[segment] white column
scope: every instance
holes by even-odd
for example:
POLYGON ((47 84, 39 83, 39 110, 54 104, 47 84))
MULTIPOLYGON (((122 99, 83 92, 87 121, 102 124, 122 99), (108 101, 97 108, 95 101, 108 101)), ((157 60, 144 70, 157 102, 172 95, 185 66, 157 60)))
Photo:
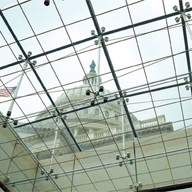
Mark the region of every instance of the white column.
POLYGON ((121 108, 122 122, 122 140, 123 152, 123 156, 125 156, 125 135, 124 132, 125 134, 124 121, 124 114, 123 116, 124 112, 123 103, 123 98, 121 101, 121 108))
POLYGON ((97 70, 97 76, 98 74, 97 78, 97 82, 96 91, 100 90, 99 89, 99 85, 100 86, 99 82, 100 68, 100 54, 101 50, 100 45, 101 47, 101 36, 99 36, 98 39, 98 48, 99 46, 98 51, 98 57, 97 70))

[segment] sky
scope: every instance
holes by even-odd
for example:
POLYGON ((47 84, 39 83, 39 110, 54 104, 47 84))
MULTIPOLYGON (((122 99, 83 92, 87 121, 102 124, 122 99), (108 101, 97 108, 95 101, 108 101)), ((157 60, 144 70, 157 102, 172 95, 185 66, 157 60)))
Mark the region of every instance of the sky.
MULTIPOLYGON (((106 44, 117 76, 122 89, 132 89, 136 87, 171 77, 188 73, 185 54, 178 54, 185 50, 181 27, 172 28, 167 31, 166 24, 171 25, 176 25, 175 16, 166 20, 162 20, 130 29, 108 35, 109 40, 106 44), (169 56, 173 53, 177 56, 167 58, 162 61, 154 63, 154 60, 169 56), (134 34, 140 35, 135 39, 134 34), (124 74, 128 74, 121 77, 120 76, 124 74), (171 41, 171 48, 169 40, 171 41)), ((65 0, 51 1, 50 6, 45 7, 43 1, 33 0, 18 6, 2 11, 11 26, 20 42, 26 52, 31 51, 34 55, 84 39, 91 36, 91 30, 95 30, 95 28, 85 1, 79 0, 65 0), (57 14, 56 7, 61 14, 57 14), (66 28, 62 27, 62 23, 66 25, 66 28)), ((46 88, 59 92, 49 93, 54 101, 63 91, 60 87, 62 84, 65 90, 82 85, 82 79, 89 70, 89 66, 93 60, 97 63, 98 51, 94 43, 94 39, 90 41, 74 46, 75 50, 72 47, 35 59, 37 61, 36 70, 43 82, 46 88), (75 51, 84 52, 76 56, 75 51)), ((147 0, 133 4, 135 0, 126 1, 130 4, 128 13, 125 0, 91 0, 100 27, 106 27, 106 32, 111 30, 147 20, 166 14, 172 13, 174 4, 179 6, 178 0, 155 0, 147 0), (116 8, 116 10, 110 12, 106 12, 116 8), (163 4, 166 6, 164 11, 163 4)), ((191 120, 182 121, 184 115, 185 119, 191 119, 191 101, 187 100, 181 104, 177 102, 173 104, 157 107, 172 102, 179 101, 179 97, 183 97, 191 98, 190 91, 186 91, 184 86, 178 88, 174 88, 150 94, 141 95, 129 98, 128 108, 139 120, 143 120, 155 117, 157 115, 166 115, 166 122, 173 122, 174 128, 176 130, 192 124, 191 120), (151 103, 151 96, 155 102, 151 103), (156 110, 152 108, 155 104, 156 110)), ((21 51, 15 43, 10 33, 4 23, 0 18, 0 27, 1 31, 0 40, 0 67, 15 62, 21 51), (10 47, 6 46, 5 38, 10 45, 10 47)), ((49 100, 45 94, 40 94, 40 96, 36 95, 24 97, 17 99, 18 105, 14 105, 13 112, 13 117, 17 117, 43 110, 47 106, 51 104, 49 100)), ((26 74, 25 74, 19 91, 18 96, 23 96, 43 90, 29 66, 26 74)), ((2 89, 7 81, 6 86, 16 86, 19 78, 9 81, 21 73, 21 66, 17 65, 16 66, 7 68, 0 71, 0 76, 1 80, 0 85, 2 89)), ((102 49, 101 51, 101 66, 100 70, 103 82, 107 81, 112 79, 109 66, 102 49)), ((4 98, 0 97, 0 110, 6 115, 10 102, 10 98, 4 98)), ((118 91, 113 80, 103 84, 106 88, 112 92, 118 91)), ((0 1, 0 8, 3 10, 3 8, 17 2, 16 0, 0 1)), ((176 80, 162 85, 176 84, 176 80)), ((188 36, 189 49, 192 45, 192 43, 188 36)), ((182 77, 178 82, 184 82, 182 77)), ((136 92, 141 91, 142 89, 133 91, 136 92)))

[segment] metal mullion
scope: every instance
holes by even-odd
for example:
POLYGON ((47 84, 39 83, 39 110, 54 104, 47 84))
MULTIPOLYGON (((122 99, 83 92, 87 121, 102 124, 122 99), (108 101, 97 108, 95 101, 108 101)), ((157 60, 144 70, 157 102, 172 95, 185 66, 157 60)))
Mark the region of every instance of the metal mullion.
MULTIPOLYGON (((88 80, 87 75, 84 69, 82 64, 81 63, 80 59, 74 46, 74 42, 73 44, 70 36, 67 30, 63 20, 57 7, 55 1, 53 1, 57 12, 59 16, 65 30, 67 34, 69 39, 72 44, 75 54, 76 55, 78 59, 82 69, 84 73, 86 78, 87 78, 88 80)), ((66 95, 67 98, 70 103, 70 104, 72 107, 73 109, 73 105, 72 105, 70 100, 68 96, 66 95)), ((82 124, 75 110, 73 111, 75 112, 78 119, 81 124, 82 124)), ((86 132, 85 130, 85 134, 86 133, 88 137, 89 138, 88 134, 86 132)), ((63 89, 63 85, 62 87, 62 88, 65 93, 64 87, 63 89)), ((89 82, 89 86, 92 87, 90 84, 89 82)), ((84 129, 84 126, 83 127, 84 129)))
MULTIPOLYGON (((44 104, 45 108, 47 108, 44 102, 43 101, 39 95, 39 93, 35 88, 33 84, 28 76, 26 72, 25 73, 25 74, 31 84, 35 91, 36 95, 38 95, 42 103, 44 104)), ((2 33, 1 33, 3 37, 3 38, 11 51, 15 58, 17 59, 17 58, 10 46, 9 47, 8 43, 2 33)), ((21 71, 23 71, 23 68, 21 65, 20 66, 22 69, 21 71)), ((20 62, 19 63, 20 65, 20 62)), ((48 110, 49 109, 47 109, 47 110, 48 110)))
MULTIPOLYGON (((111 131, 108 123, 106 119, 103 111, 101 106, 99 104, 99 107, 103 116, 108 128, 110 131, 112 137, 117 148, 117 149, 119 152, 120 154, 120 150, 116 142, 112 132, 111 131)), ((104 168, 106 172, 106 173, 111 181, 113 185, 113 186, 115 189, 116 190, 117 190, 114 183, 109 174, 106 168, 104 166, 104 168)), ((96 152, 98 156, 98 157, 100 160, 103 166, 103 163, 101 159, 99 154, 97 153, 99 152, 96 152)), ((127 167, 127 170, 131 178, 131 175, 127 167)))
MULTIPOLYGON (((111 131, 108 123, 106 118, 105 117, 104 113, 103 112, 102 108, 99 103, 98 100, 97 101, 98 103, 97 103, 100 109, 101 113, 103 117, 110 132, 114 142, 116 146, 118 151, 119 151, 120 154, 121 152, 121 151, 118 146, 116 142, 112 132, 111 131)), ((116 190, 116 188, 111 178, 108 173, 108 172, 105 167, 104 168, 106 172, 114 187, 116 190)), ((98 154, 97 150, 95 150, 97 155, 101 162, 103 164, 99 154, 98 154)), ((126 167, 128 172, 132 180, 132 177, 128 168, 127 169, 127 165, 126 167)))
MULTIPOLYGON (((150 89, 150 87, 148 81, 147 75, 145 69, 144 65, 143 68, 146 79, 147 83, 148 83, 149 93, 151 97, 152 103, 154 111, 158 125, 160 133, 160 134, 162 141, 163 146, 166 153, 166 150, 162 135, 162 130, 161 132, 160 125, 158 119, 157 113, 156 112, 155 105, 153 100, 152 93, 150 89)), ((167 156, 166 154, 167 159, 169 166, 169 170, 171 174, 172 180, 174 184, 174 187, 175 185, 172 172, 171 169, 168 157, 167 156)), ((145 160, 146 164, 149 171, 149 173, 151 177, 155 190, 156 191, 155 183, 154 182, 152 178, 152 174, 150 173, 152 173, 149 169, 148 164, 146 160, 145 158, 145 160)), ((136 37, 136 40, 139 52, 141 59, 142 61, 142 58, 140 50, 137 39, 136 37)), ((143 156, 144 156, 144 152, 142 148, 142 146, 138 138, 139 145, 140 145, 143 156)), ((178 86, 177 84, 176 86, 178 86)))
MULTIPOLYGON (((57 11, 62 23, 65 30, 68 36, 70 41, 72 42, 72 41, 68 32, 66 28, 66 25, 65 25, 61 16, 58 9, 57 8, 56 3, 55 5, 55 1, 54 0, 54 4, 55 6, 57 11)), ((88 79, 87 76, 87 75, 84 69, 82 64, 81 63, 80 58, 79 60, 78 54, 74 46, 74 45, 73 43, 73 48, 75 52, 75 54, 77 57, 81 66, 84 73, 87 79, 88 79)), ((66 95, 68 99, 68 101, 69 101, 72 108, 73 108, 73 105, 70 100, 68 96, 66 95)), ((89 83, 90 87, 91 87, 91 86, 89 83)), ((78 116, 76 113, 77 117, 78 117, 78 116)), ((62 84, 61 86, 63 87, 62 84)), ((64 89, 63 90, 65 93, 64 89)), ((80 122, 81 124, 81 121, 80 122)))
MULTIPOLYGON (((9 24, 1 10, 0 9, 0 13, 1 17, 3 20, 9 31, 13 37, 16 42, 18 46, 25 58, 27 58, 27 55, 24 50, 20 43, 19 43, 15 34, 9 24)), ((20 62, 21 61, 17 62, 20 63, 20 62)))
POLYGON ((38 164, 35 175, 35 179, 33 183, 33 185, 32 192, 34 192, 34 188, 35 188, 39 191, 36 187, 35 184, 36 186, 36 179, 39 167, 39 166, 38 164))
MULTIPOLYGON (((38 34, 36 34, 37 37, 50 32, 63 28, 63 26, 62 26, 55 28, 38 34)), ((35 36, 28 36, 28 37, 20 39, 18 40, 21 42, 32 38, 35 36)), ((150 33, 155 32, 158 30, 153 30, 151 31, 150 31, 143 33, 137 35, 137 36, 144 35, 150 33)), ((180 24, 174 24, 169 27, 179 27, 180 24)), ((16 43, 17 42, 12 42, 8 44, 8 45, 12 45, 16 43)), ((130 36, 127 36, 127 38, 133 38, 135 37, 130 36)), ((6 46, 7 45, 2 45, 1 47, 0 45, 0 48, 2 48, 6 46)), ((164 28, 160 28, 159 30, 164 30, 164 28)), ((66 27, 70 25, 67 24, 65 25, 66 27)), ((81 21, 76 21, 78 22, 82 21, 80 20, 81 21)), ((100 15, 95 15, 98 16, 100 15)))
MULTIPOLYGON (((74 171, 72 174, 71 188, 71 192, 73 191, 72 188, 74 186, 73 182, 74 178, 74 171)), ((73 171, 75 167, 75 163, 76 159, 74 154, 74 156, 73 169, 73 171)), ((77 191, 78 191, 76 187, 75 187, 77 191)))
MULTIPOLYGON (((25 117, 25 114, 20 106, 17 102, 16 100, 15 102, 21 111, 24 115, 25 117)), ((35 131, 36 133, 36 129, 33 127, 32 123, 31 125, 35 131)), ((27 117, 25 118, 30 122, 27 117)), ((41 138, 38 133, 36 134, 41 138)), ((1 79, 0 81, 3 83, 1 79)), ((21 139, 22 141, 22 138, 21 139)), ((44 143, 44 142, 43 141, 43 143, 44 143)), ((46 145, 45 144, 45 146, 46 146, 46 145)))
MULTIPOLYGON (((154 107, 158 108, 169 105, 175 104, 181 102, 179 101, 175 101, 177 102, 173 102, 165 104, 164 104, 157 106, 154 107)), ((137 113, 142 111, 146 111, 154 108, 152 107, 148 107, 150 108, 146 108, 139 110, 131 112, 133 113, 137 113)), ((185 101, 192 100, 191 97, 190 99, 182 100, 185 101)), ((173 121, 172 120, 172 122, 173 122, 173 121)))
MULTIPOLYGON (((88 173, 87 172, 84 168, 78 157, 76 157, 77 158, 77 160, 83 169, 84 172, 87 176, 89 179, 91 183, 95 189, 98 192, 98 191, 94 183, 91 179, 88 173)), ((75 172, 73 172, 74 174, 75 172)), ((75 171, 75 170, 74 170, 75 171)))
MULTIPOLYGON (((75 113, 76 115, 78 120, 79 120, 80 125, 82 126, 85 131, 86 134, 89 139, 90 142, 94 149, 94 146, 86 131, 76 111, 75 113)), ((86 171, 84 171, 89 179, 90 181, 93 185, 94 186, 96 191, 98 191, 95 186, 94 183, 92 183, 92 181, 86 171)), ((82 168, 83 166, 76 155, 74 154, 79 162, 79 163, 81 166, 82 168)), ((70 100, 69 101, 73 109, 73 106, 70 100)), ((96 149, 95 152, 96 153, 97 153, 96 149)))
MULTIPOLYGON (((61 169, 64 173, 65 172, 61 165, 60 164, 57 160, 53 154, 53 157, 58 165, 61 169)), ((56 120, 53 120, 60 133, 61 133, 61 130, 55 121, 56 120)), ((42 140, 45 145, 48 149, 48 150, 50 153, 51 154, 52 154, 51 150, 49 148, 44 142, 43 140, 42 140)), ((69 146, 69 147, 73 152, 71 145, 67 144, 69 145, 66 145, 66 147, 69 146)), ((68 143, 67 139, 65 139, 66 143, 68 143)), ((67 176, 69 180, 71 179, 67 176)), ((59 190, 62 190, 60 188, 59 186, 59 190)), ((62 148, 62 147, 61 146, 61 148, 62 148)))
MULTIPOLYGON (((142 146, 145 147, 150 146, 154 144, 159 144, 157 143, 161 144, 161 142, 155 142, 155 141, 148 144, 143 144, 148 142, 156 139, 159 138, 158 134, 155 135, 157 136, 153 138, 145 141, 145 143, 144 141, 142 146)), ((166 140, 166 142, 171 141, 175 141, 180 139, 187 138, 182 136, 180 137, 168 140, 166 140)), ((174 132, 170 132, 166 133, 161 134, 164 136, 166 136, 171 134, 174 132)), ((185 128, 185 127, 180 128, 182 129, 175 130, 178 131, 179 131, 185 128)), ((130 149, 133 147, 130 147, 126 149, 130 149)), ((188 137, 192 137, 192 135, 190 136, 186 136, 188 137)), ((185 148, 188 149, 190 148, 185 148)))
MULTIPOLYGON (((39 95, 32 83, 26 73, 27 68, 25 71, 23 69, 22 65, 20 63, 22 62, 19 62, 19 64, 21 68, 21 72, 22 72, 24 71, 25 73, 26 76, 33 87, 37 95, 39 95)), ((6 39, 2 33, 1 33, 3 38, 5 41, 10 50, 15 58, 16 60, 17 58, 15 54, 11 48, 8 44, 7 40, 6 39)), ((10 100, 11 101, 13 98, 10 100)), ((19 76, 20 76, 20 75, 19 74, 19 76)), ((4 87, 5 87, 5 86, 4 85, 4 87)))
MULTIPOLYGON (((172 174, 172 172, 170 168, 171 176, 172 174)), ((168 162, 170 161, 168 160, 167 158, 168 162)), ((169 166, 170 167, 170 163, 169 166)), ((155 107, 154 108, 155 110, 155 107)), ((155 113, 156 113, 156 112, 155 111, 155 113)), ((157 115, 156 116, 157 118, 157 115)), ((164 145, 164 147, 165 147, 165 146, 164 145)), ((173 176, 172 177, 173 179, 173 176)), ((173 181, 174 183, 174 180, 173 181)))
MULTIPOLYGON (((57 30, 63 27, 63 26, 59 27, 43 32, 38 34, 36 34, 36 36, 40 36, 44 34, 48 33, 52 31, 57 30)), ((25 38, 19 39, 20 42, 30 39, 34 37, 34 34, 33 36, 29 36, 25 38)), ((9 43, 9 45, 12 45, 16 43, 17 42, 13 42, 9 43)), ((0 45, 0 48, 4 47, 6 45, 2 45, 1 47, 0 45)), ((20 5, 20 7, 21 7, 21 6, 20 5)))
POLYGON ((4 11, 14 7, 18 6, 22 4, 24 4, 32 0, 26 0, 22 2, 17 2, 17 4, 10 5, 9 7, 6 7, 2 9, 0 9, 2 11, 4 11))
MULTIPOLYGON (((170 134, 174 133, 178 131, 180 131, 186 128, 184 127, 182 127, 173 132, 162 133, 163 136, 172 135, 170 134)), ((145 141, 142 143, 145 143, 156 139, 159 138, 158 134, 153 135, 157 137, 155 137, 153 138, 145 141)), ((182 137, 178 137, 173 139, 167 140, 165 141, 170 141, 179 139, 180 138, 184 138, 183 135, 182 137)), ((174 123, 183 122, 183 120, 179 120, 181 121, 173 122, 174 123)), ((119 134, 116 134, 116 136, 121 135, 121 133, 117 133, 119 134)), ((147 145, 143 145, 143 146, 152 145, 150 144, 145 144, 147 145)), ((186 136, 188 137, 192 137, 192 135, 188 135, 190 136, 186 136)), ((126 149, 132 148, 133 147, 130 147, 126 149)), ((192 118, 190 119, 191 121, 192 119, 192 118)), ((190 125, 191 127, 192 125, 192 124, 190 125)), ((125 132, 128 133, 130 132, 125 132)), ((154 144, 156 143, 151 143, 154 144)), ((188 125, 187 127, 189 127, 188 125)), ((98 138, 97 140, 99 140, 98 138)), ((158 143, 160 143, 159 141, 158 143)))

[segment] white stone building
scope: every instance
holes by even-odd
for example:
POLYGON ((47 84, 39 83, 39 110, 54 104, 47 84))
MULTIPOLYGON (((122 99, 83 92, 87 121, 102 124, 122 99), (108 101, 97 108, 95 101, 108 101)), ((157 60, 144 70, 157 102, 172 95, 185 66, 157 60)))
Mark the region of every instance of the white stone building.
MULTIPOLYGON (((89 81, 94 91, 96 89, 97 75, 95 71, 95 63, 92 61, 90 72, 83 79, 83 85, 69 90, 62 94, 56 99, 55 104, 62 113, 66 113, 66 123, 82 151, 93 147, 101 147, 109 145, 113 142, 114 138, 118 142, 122 142, 122 128, 121 107, 117 103, 117 101, 112 102, 108 102, 104 104, 90 107, 90 99, 94 95, 86 96, 86 91, 89 87, 89 81), (67 113, 75 109, 78 111, 71 113, 67 113), (73 106, 69 102, 69 98, 73 106), (103 109, 101 113, 100 107, 103 109), (112 133, 114 137, 111 137, 112 133), (106 118, 106 121, 103 119, 106 118)), ((49 113, 46 111, 39 113, 35 120, 39 122, 33 124, 33 128, 31 125, 25 126, 20 125, 20 128, 16 128, 18 133, 31 148, 32 152, 40 159, 45 159, 51 157, 51 152, 46 150, 46 146, 53 149, 54 137, 55 139, 56 125, 52 119, 41 121, 41 119, 52 116, 55 110, 51 104, 48 108, 50 109, 49 113), (36 131, 39 135, 37 137, 36 131), (44 143, 40 140, 43 139, 44 143)), ((164 133, 173 131, 173 127, 171 122, 167 122, 164 115, 159 116, 156 118, 147 119, 142 121, 138 120, 131 112, 130 115, 133 123, 139 137, 146 137, 161 133, 164 133)), ((60 130, 56 142, 56 148, 55 155, 62 155, 78 151, 71 138, 71 137, 63 124, 59 119, 58 125, 60 130), (68 147, 68 145, 72 145, 72 147, 68 147)), ((124 114, 125 137, 126 141, 134 139, 126 114, 124 114)), ((105 88, 101 94, 110 97, 114 98, 114 94, 105 88)), ((102 84, 102 79, 99 77, 99 83, 102 84)), ((99 102, 103 99, 101 97, 97 99, 99 102)), ((52 118, 56 120, 56 116, 52 118)))

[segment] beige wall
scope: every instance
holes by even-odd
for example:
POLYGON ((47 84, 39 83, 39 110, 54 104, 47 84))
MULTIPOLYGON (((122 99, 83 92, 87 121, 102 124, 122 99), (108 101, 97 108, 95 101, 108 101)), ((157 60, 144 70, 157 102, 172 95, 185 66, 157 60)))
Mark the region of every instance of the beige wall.
MULTIPOLYGON (((147 189, 157 187, 182 183, 191 181, 192 175, 192 171, 190 159, 191 155, 188 150, 184 150, 177 152, 165 154, 167 152, 178 149, 186 148, 192 144, 192 139, 190 135, 192 135, 192 129, 187 129, 165 134, 161 138, 159 134, 152 137, 146 137, 142 139, 136 140, 136 154, 137 158, 141 157, 141 159, 137 160, 138 181, 143 183, 142 189, 147 189), (157 154, 162 152, 162 155, 156 155, 156 156, 144 159, 142 157, 157 154), (189 135, 188 144, 186 138, 186 133, 189 135)), ((93 182, 98 191, 110 191, 115 190, 114 185, 119 191, 126 189, 125 191, 131 191, 133 190, 127 189, 128 185, 133 183, 132 178, 135 182, 135 168, 134 164, 131 166, 127 160, 121 168, 116 164, 106 166, 102 166, 95 169, 93 168, 80 171, 76 171, 79 169, 86 168, 109 163, 116 162, 115 156, 118 152, 116 144, 104 147, 97 148, 96 151, 92 150, 85 151, 58 157, 56 158, 57 164, 54 160, 54 169, 55 173, 67 172, 66 174, 62 174, 56 181, 63 191, 70 191, 72 179, 79 191, 88 191, 95 190, 92 184, 93 182), (71 171, 75 170, 74 175, 71 171)), ((128 141, 126 144, 127 151, 131 152, 131 158, 133 158, 133 141, 128 141)), ((49 170, 50 159, 42 160, 41 163, 49 170)), ((47 182, 40 182, 36 184, 40 187, 44 188, 47 182)), ((122 150, 122 144, 118 142, 117 146, 122 150)))

